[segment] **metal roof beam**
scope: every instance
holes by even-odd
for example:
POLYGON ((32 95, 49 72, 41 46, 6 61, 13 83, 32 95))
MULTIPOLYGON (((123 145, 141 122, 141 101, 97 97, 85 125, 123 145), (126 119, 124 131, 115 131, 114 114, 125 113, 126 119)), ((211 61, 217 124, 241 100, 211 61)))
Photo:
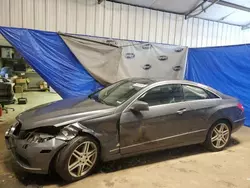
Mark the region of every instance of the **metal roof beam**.
POLYGON ((245 30, 250 28, 250 23, 247 24, 241 27, 242 30, 245 30))
POLYGON ((195 18, 203 20, 215 22, 219 23, 226 24, 234 26, 242 27, 242 25, 231 23, 219 20, 210 19, 202 18, 196 16, 193 18, 195 18))
MULTIPOLYGON (((219 1, 217 4, 227 7, 239 10, 241 11, 250 12, 250 8, 243 6, 228 2, 224 1, 219 1)), ((241 27, 242 30, 250 29, 250 23, 247 24, 241 27)), ((213 0, 208 0, 208 2, 210 2, 213 0)))
MULTIPOLYGON (((243 11, 250 12, 250 8, 243 6, 228 2, 222 0, 216 3, 219 5, 220 5, 236 9, 243 11)), ((213 2, 213 0, 208 0, 208 2, 213 2)))
POLYGON ((106 0, 108 1, 121 4, 128 5, 135 7, 145 8, 148 9, 158 11, 169 13, 180 15, 186 15, 183 13, 181 13, 167 10, 154 8, 140 5, 136 5, 134 4, 122 2, 115 0, 106 0))
POLYGON ((185 19, 192 18, 190 17, 195 17, 199 15, 203 12, 204 12, 209 8, 220 1, 221 0, 213 0, 207 1, 209 0, 204 0, 203 2, 198 5, 198 6, 193 9, 187 14, 185 15, 185 19), (199 8, 200 6, 202 9, 202 10, 195 14, 192 14, 193 12, 199 8), (203 6, 205 2, 210 2, 212 3, 204 8, 203 6))
POLYGON ((185 15, 185 19, 189 19, 187 18, 196 10, 200 7, 204 8, 203 7, 203 6, 206 2, 208 0, 205 0, 198 5, 192 9, 186 14, 185 15))

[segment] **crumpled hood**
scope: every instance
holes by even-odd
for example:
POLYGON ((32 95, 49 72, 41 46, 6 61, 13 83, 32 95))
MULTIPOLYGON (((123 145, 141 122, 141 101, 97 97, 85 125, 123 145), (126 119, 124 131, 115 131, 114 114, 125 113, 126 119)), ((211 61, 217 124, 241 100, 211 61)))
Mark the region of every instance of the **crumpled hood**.
POLYGON ((47 126, 61 126, 71 121, 75 121, 94 118, 103 116, 108 115, 114 112, 115 107, 109 106, 95 101, 95 100, 83 98, 82 96, 77 98, 67 99, 54 102, 38 106, 34 108, 28 110, 20 114, 16 119, 21 122, 22 126, 21 130, 33 129, 35 128, 47 126))

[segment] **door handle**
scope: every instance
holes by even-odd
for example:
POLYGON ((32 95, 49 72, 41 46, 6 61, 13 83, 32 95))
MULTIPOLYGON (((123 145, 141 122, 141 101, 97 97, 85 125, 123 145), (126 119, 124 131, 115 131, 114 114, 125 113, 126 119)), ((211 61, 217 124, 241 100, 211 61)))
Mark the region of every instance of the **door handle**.
POLYGON ((186 108, 182 109, 181 109, 176 112, 181 115, 186 111, 186 108))

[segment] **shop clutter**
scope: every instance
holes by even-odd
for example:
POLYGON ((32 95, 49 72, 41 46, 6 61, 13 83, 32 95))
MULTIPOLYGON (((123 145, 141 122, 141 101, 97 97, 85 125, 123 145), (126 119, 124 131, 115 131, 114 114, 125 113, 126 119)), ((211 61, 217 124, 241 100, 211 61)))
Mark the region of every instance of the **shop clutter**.
POLYGON ((22 93, 28 89, 29 80, 28 78, 24 78, 18 77, 20 78, 16 78, 15 83, 14 89, 15 93, 22 93))
POLYGON ((37 81, 37 86, 36 88, 38 89, 33 89, 33 88, 29 86, 30 82, 30 80, 31 79, 22 77, 18 77, 16 78, 15 78, 14 82, 15 84, 14 89, 15 93, 23 93, 23 92, 32 90, 33 92, 34 90, 41 91, 45 91, 49 90, 49 86, 48 86, 47 82, 46 82, 42 80, 38 82, 37 81))
POLYGON ((39 85, 40 90, 45 90, 46 92, 49 88, 47 82, 43 81, 41 81, 40 80, 39 85))
MULTIPOLYGON (((27 78, 19 77, 15 79, 15 85, 14 87, 15 93, 21 93, 21 98, 20 96, 17 100, 19 105, 20 104, 26 104, 28 102, 27 98, 23 97, 23 93, 24 91, 28 91, 30 81, 29 78, 27 78)), ((39 81, 37 84, 39 85, 40 90, 45 91, 49 90, 48 89, 48 85, 47 82, 43 81, 39 81)))

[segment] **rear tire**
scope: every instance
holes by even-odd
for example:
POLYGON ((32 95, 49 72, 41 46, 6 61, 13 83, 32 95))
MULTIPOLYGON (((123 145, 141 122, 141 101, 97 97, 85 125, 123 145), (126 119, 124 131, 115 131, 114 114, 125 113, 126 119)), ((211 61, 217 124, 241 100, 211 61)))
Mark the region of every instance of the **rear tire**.
POLYGON ((207 135, 206 140, 204 143, 205 147, 209 150, 215 152, 223 150, 228 144, 231 138, 231 128, 228 122, 226 121, 221 120, 214 123, 209 130, 207 135))
POLYGON ((84 178, 91 174, 95 169, 96 168, 99 161, 100 151, 99 144, 92 138, 88 136, 83 136, 85 137, 77 137, 69 142, 67 146, 62 149, 59 153, 57 157, 56 164, 56 172, 65 180, 69 182, 76 181, 84 178))

